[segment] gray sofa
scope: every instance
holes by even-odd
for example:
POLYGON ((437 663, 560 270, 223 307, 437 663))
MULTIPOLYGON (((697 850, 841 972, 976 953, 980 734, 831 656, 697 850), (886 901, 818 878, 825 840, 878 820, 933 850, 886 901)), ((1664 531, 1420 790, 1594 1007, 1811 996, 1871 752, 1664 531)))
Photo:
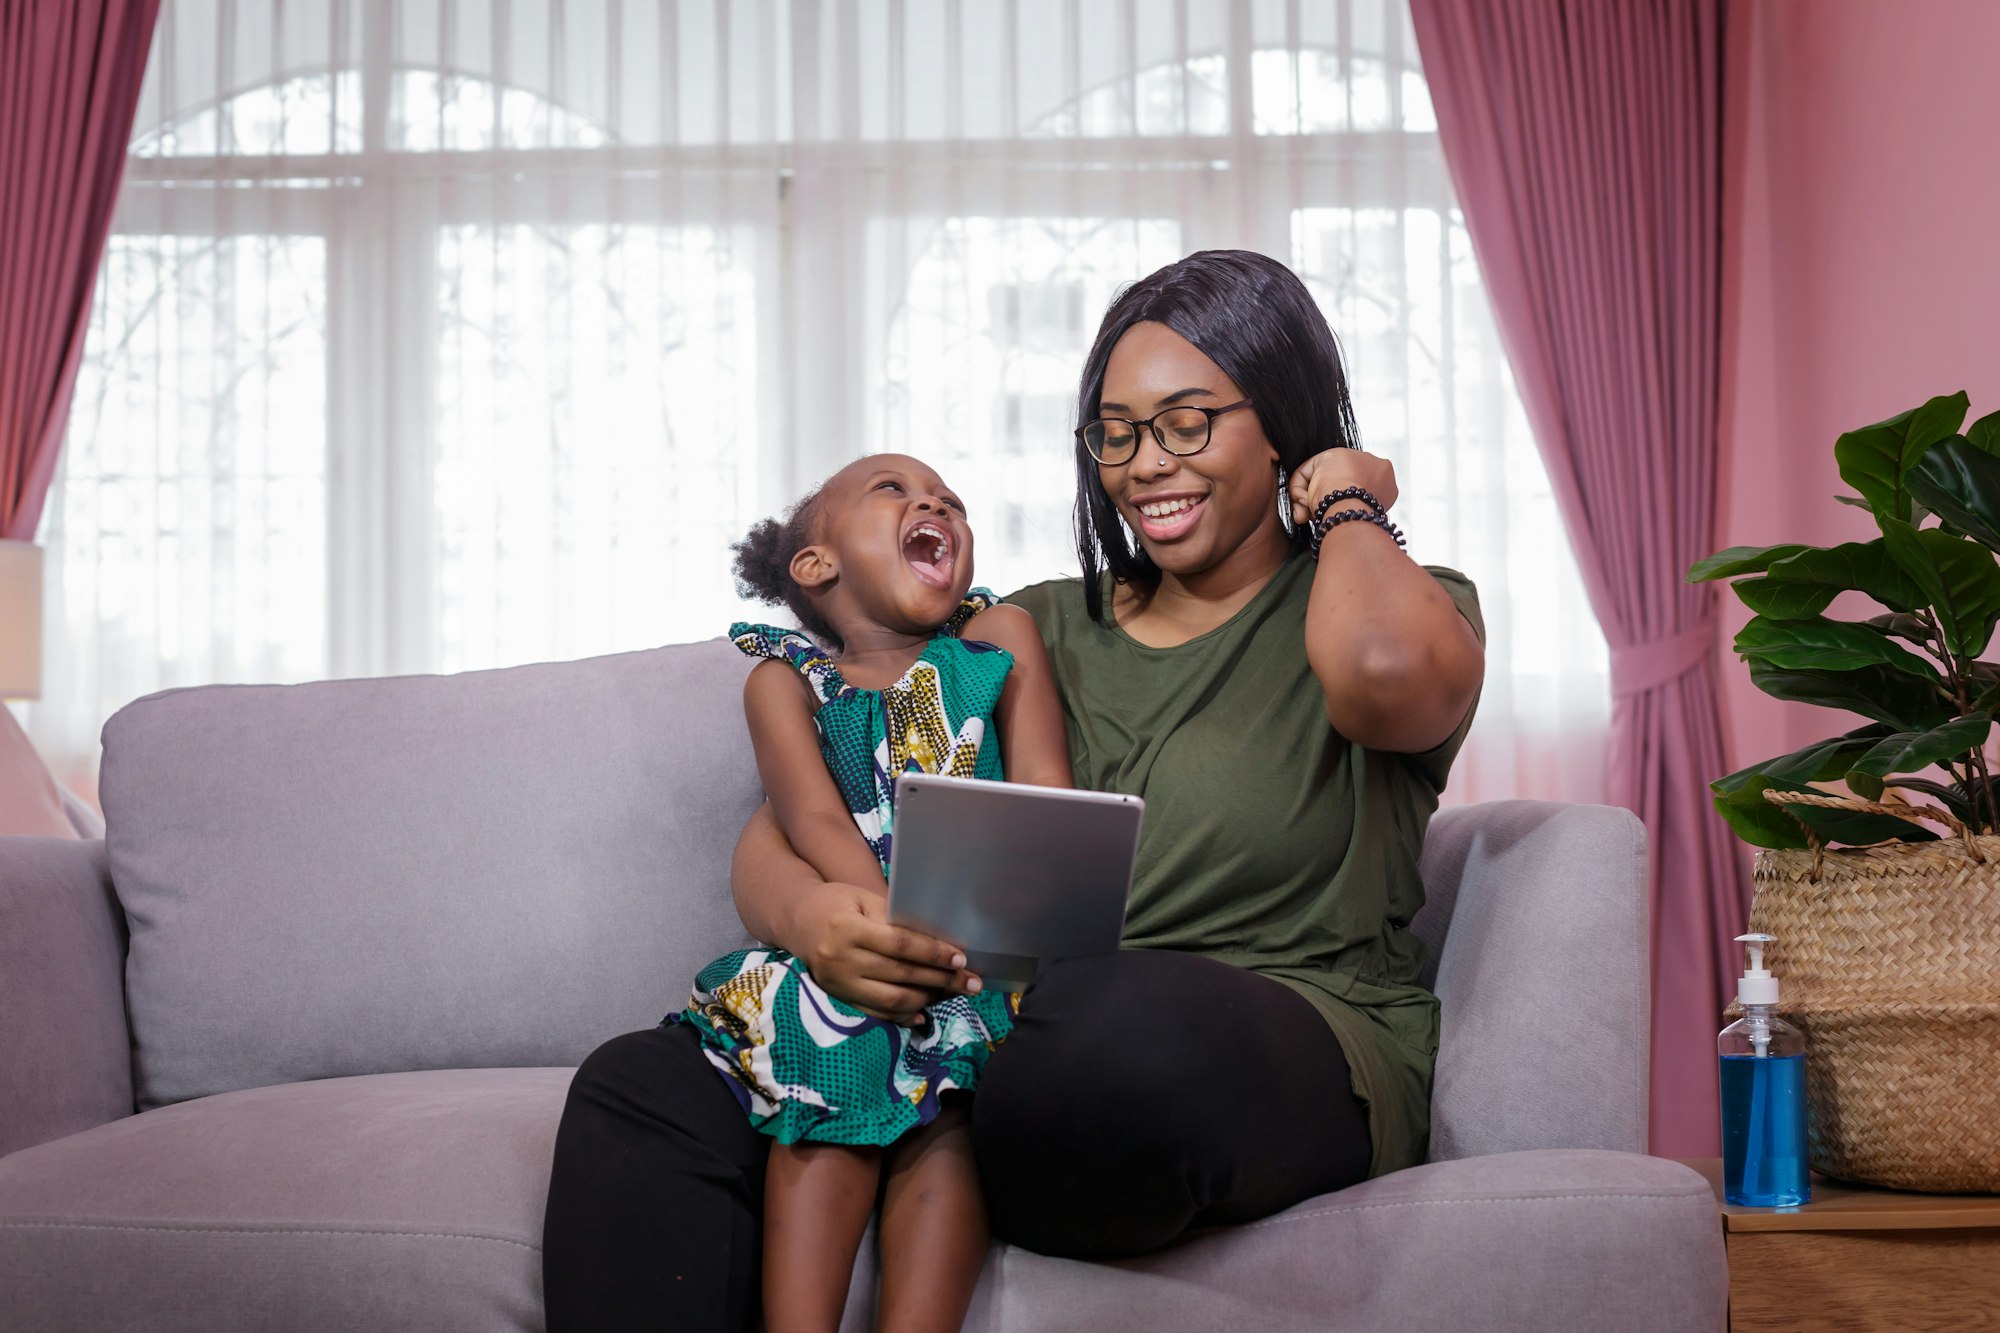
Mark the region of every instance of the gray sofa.
MULTIPOLYGON (((696 966, 743 940, 725 885, 732 839, 760 796, 737 701, 747 661, 722 642, 461 676, 169 691, 126 707, 105 728, 105 841, 0 839, 0 1327, 9 1330, 469 1330, 541 1328, 539 1242, 550 1150, 571 1067, 604 1038, 652 1022, 681 999, 696 966)), ((973 1329, 1713 1330, 1724 1322, 1725 1262, 1715 1208, 1699 1175, 1645 1155, 1647 915, 1640 826, 1622 810, 1507 801, 1438 816, 1423 861, 1431 900, 1416 925, 1432 946, 1444 1016, 1430 1162, 1140 1261, 1093 1266, 996 1246, 968 1321, 973 1329)), ((868 1326, 872 1283, 863 1266, 848 1327, 868 1326)))

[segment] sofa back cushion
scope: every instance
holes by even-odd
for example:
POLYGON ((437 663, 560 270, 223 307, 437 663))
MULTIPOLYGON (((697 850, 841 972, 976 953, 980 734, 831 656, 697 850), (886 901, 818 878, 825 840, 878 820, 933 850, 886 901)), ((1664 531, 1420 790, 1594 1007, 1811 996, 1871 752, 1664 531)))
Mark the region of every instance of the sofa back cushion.
POLYGON ((577 661, 453 675, 169 691, 131 703, 107 723, 101 784, 112 878, 131 927, 127 990, 140 1109, 225 1091, 306 1079, 419 1069, 573 1064, 610 1035, 651 1024, 684 1001, 698 967, 745 940, 731 903, 727 869, 736 836, 761 797, 739 699, 749 660, 721 640, 577 661))

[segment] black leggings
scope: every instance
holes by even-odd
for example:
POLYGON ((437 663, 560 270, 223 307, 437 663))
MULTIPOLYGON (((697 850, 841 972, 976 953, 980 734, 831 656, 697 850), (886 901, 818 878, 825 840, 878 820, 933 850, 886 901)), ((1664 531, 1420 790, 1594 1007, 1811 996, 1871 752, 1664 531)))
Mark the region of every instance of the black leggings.
MULTIPOLYGON (((1096 1258, 1150 1252, 1197 1228, 1251 1221, 1364 1178, 1371 1154, 1364 1106, 1352 1092, 1341 1046, 1310 1004, 1281 984, 1228 965, 1182 953, 1128 951, 1050 967, 1025 996, 1016 1031, 991 1058, 973 1103, 974 1143, 997 1237, 1047 1254, 1096 1258)), ((734 1097, 700 1053, 692 1029, 676 1026, 627 1034, 604 1044, 583 1063, 572 1085, 556 1142, 544 1238, 545 1299, 550 1332, 635 1329, 744 1330, 756 1319, 764 1162, 769 1140, 748 1125, 734 1097)))

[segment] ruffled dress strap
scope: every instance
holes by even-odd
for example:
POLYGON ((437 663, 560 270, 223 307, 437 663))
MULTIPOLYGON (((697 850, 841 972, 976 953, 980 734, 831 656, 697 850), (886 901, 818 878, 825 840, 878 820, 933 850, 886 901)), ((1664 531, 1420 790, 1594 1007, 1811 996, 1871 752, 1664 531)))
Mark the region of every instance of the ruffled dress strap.
POLYGON ((1002 599, 990 590, 983 588, 975 588, 970 590, 950 619, 936 631, 934 637, 959 637, 970 620, 979 613, 1002 603, 1002 599))
POLYGON ((820 703, 824 704, 850 688, 839 673, 835 660, 828 651, 798 630, 745 622, 731 624, 729 636, 741 652, 747 655, 785 662, 795 668, 806 679, 820 703))

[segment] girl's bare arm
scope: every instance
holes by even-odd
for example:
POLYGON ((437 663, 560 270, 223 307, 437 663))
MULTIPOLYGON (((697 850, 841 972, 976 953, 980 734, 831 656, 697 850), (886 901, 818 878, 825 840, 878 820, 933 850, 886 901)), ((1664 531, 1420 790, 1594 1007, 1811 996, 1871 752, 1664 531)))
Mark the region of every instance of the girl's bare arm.
POLYGON ((976 979, 964 969, 964 955, 946 942, 888 921, 886 897, 877 889, 826 881, 791 849, 768 803, 754 813, 739 840, 732 866, 734 897, 741 920, 755 938, 787 950, 804 960, 815 979, 831 994, 877 1016, 908 1023, 942 991, 976 990, 976 979))
POLYGON ((797 672, 781 662, 766 660, 755 667, 745 683, 745 707, 760 777, 779 825, 792 849, 824 880, 886 890, 879 863, 860 832, 821 754, 809 688, 797 672))
POLYGON ((803 958, 815 979, 830 993, 866 1011, 894 1021, 909 1022, 943 990, 964 991, 976 986, 960 952, 944 941, 889 923, 880 865, 855 826, 819 753, 803 682, 780 663, 759 664, 746 685, 747 712, 769 800, 753 815, 740 837, 732 865, 732 883, 739 916, 753 937, 803 958), (798 821, 796 836, 783 826, 786 807, 798 821), (818 863, 799 853, 793 835, 805 841, 818 863), (823 814, 829 801, 838 807, 839 827, 823 814))

